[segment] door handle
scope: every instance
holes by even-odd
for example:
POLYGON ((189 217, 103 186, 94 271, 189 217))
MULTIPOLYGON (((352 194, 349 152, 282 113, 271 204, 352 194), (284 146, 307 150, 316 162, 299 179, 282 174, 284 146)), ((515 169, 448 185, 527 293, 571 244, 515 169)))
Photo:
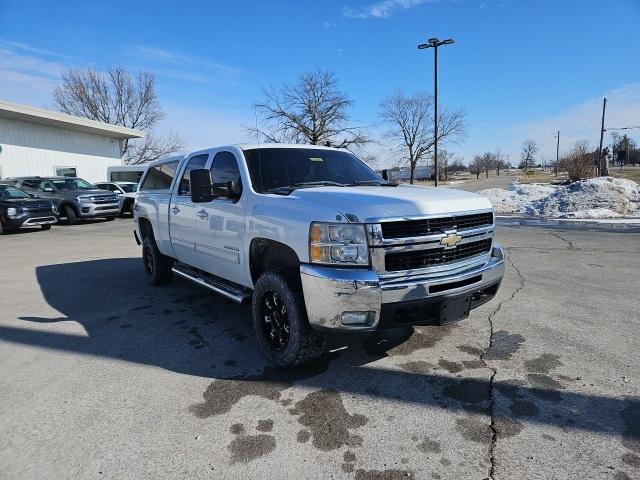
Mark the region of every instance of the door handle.
POLYGON ((181 211, 180 210, 177 206, 173 206, 171 209, 172 213, 177 214, 181 211))
POLYGON ((207 211, 203 209, 197 212, 197 216, 202 219, 205 219, 209 217, 209 215, 207 211))

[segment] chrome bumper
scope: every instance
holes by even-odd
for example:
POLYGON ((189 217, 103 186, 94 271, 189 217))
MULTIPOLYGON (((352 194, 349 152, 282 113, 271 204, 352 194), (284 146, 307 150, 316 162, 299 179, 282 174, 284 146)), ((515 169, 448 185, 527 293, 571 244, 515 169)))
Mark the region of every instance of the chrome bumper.
POLYGON ((334 268, 304 264, 300 266, 301 279, 308 318, 312 327, 325 330, 352 331, 372 331, 378 329, 383 305, 403 302, 436 301, 440 297, 444 298, 474 293, 501 282, 505 269, 503 248, 495 242, 489 259, 482 263, 462 270, 456 269, 456 274, 435 276, 424 275, 417 277, 405 278, 381 279, 375 271, 369 270, 334 268))
POLYGON ((116 216, 120 214, 120 203, 113 203, 109 204, 80 204, 80 217, 91 217, 112 216, 116 216))
POLYGON ((22 226, 30 226, 49 225, 57 223, 57 217, 50 215, 52 216, 34 217, 30 218, 23 222, 22 226))

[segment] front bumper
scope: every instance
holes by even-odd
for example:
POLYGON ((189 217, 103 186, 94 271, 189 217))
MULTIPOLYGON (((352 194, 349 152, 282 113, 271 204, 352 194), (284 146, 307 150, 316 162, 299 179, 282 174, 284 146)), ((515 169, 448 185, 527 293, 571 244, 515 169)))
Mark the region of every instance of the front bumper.
POLYGON ((306 264, 300 266, 301 279, 309 323, 316 329, 344 331, 367 331, 411 325, 443 324, 465 318, 470 310, 490 300, 497 292, 505 270, 503 248, 495 242, 490 258, 482 263, 465 269, 456 269, 454 275, 424 275, 416 277, 389 280, 381 279, 375 271, 367 270, 324 267, 306 264), (454 309, 458 312, 448 317, 445 312, 447 308, 454 309))
POLYGON ((120 204, 116 202, 116 203, 103 204, 83 203, 79 203, 79 212, 81 217, 105 217, 116 216, 120 214, 120 204))
POLYGON ((57 223, 58 219, 53 213, 51 214, 27 214, 20 217, 14 218, 8 217, 5 221, 8 228, 12 229, 16 229, 24 227, 28 227, 44 225, 49 225, 57 223))

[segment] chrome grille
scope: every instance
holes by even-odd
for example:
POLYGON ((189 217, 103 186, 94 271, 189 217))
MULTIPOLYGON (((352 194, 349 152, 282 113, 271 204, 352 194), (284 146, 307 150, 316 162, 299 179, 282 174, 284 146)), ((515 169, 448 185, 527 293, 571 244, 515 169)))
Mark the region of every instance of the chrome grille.
POLYGON ((385 239, 415 237, 423 236, 440 233, 446 230, 451 230, 453 229, 460 230, 493 225, 493 212, 486 212, 476 214, 425 219, 385 222, 381 223, 382 234, 385 239))
POLYGON ((476 256, 486 254, 490 252, 492 243, 492 239, 486 238, 484 239, 461 244, 454 248, 449 249, 441 248, 432 248, 421 250, 417 250, 394 252, 387 252, 385 255, 385 270, 388 272, 395 271, 416 269, 453 263, 476 256))

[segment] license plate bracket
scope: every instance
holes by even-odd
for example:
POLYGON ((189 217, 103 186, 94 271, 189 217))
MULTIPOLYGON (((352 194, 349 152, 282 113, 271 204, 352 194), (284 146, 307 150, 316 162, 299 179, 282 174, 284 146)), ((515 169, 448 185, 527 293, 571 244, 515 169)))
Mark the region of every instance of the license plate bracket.
POLYGON ((455 322, 467 318, 469 315, 472 297, 470 294, 465 296, 444 300, 440 305, 440 324, 446 324, 455 322))

